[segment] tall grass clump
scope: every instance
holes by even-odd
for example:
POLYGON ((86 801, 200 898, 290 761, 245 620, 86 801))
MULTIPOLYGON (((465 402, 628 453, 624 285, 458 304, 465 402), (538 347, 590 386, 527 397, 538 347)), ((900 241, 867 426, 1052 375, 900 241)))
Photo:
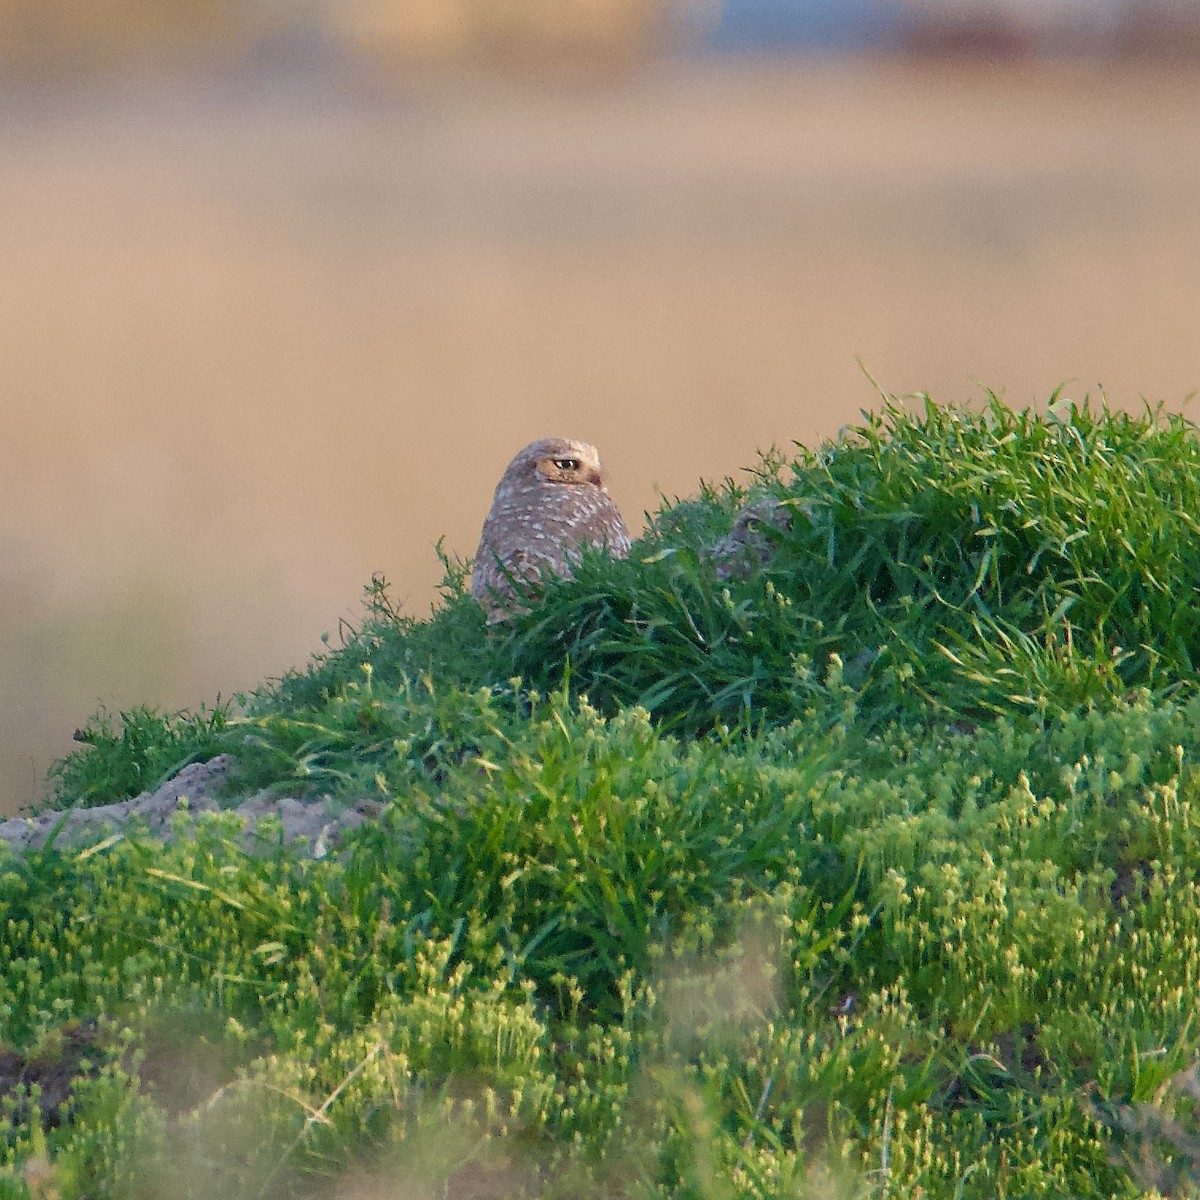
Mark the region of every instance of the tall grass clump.
POLYGON ((658 514, 636 560, 624 565, 590 560, 573 583, 550 587, 546 603, 518 620, 507 647, 513 672, 544 684, 570 666, 572 684, 602 704, 639 703, 669 722, 698 731, 718 720, 780 721, 804 711, 834 683, 861 692, 863 708, 890 717, 936 712, 971 715, 1101 699, 1135 686, 1162 687, 1195 675, 1200 656, 1200 440, 1186 419, 1150 413, 1140 417, 1075 404, 1017 413, 994 398, 981 413, 925 404, 915 412, 893 404, 820 449, 764 458, 750 493, 774 497, 790 516, 790 529, 764 529, 772 550, 763 568, 720 586, 705 558, 705 545, 719 530, 710 513, 732 514, 747 494, 734 485, 658 514))
POLYGON ((171 714, 140 705, 116 715, 103 710, 91 718, 73 737, 84 748, 55 762, 49 776, 52 800, 86 806, 116 802, 155 788, 191 762, 213 757, 223 749, 225 728, 231 714, 231 705, 219 701, 213 705, 171 714))

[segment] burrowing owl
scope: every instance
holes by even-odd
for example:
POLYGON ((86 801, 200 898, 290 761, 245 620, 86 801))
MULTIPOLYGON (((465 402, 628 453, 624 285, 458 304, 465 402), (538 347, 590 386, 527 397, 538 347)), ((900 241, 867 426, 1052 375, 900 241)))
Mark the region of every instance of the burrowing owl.
POLYGON ((738 513, 729 534, 717 542, 708 550, 707 555, 714 565, 716 578, 723 581, 746 577, 754 570, 766 564, 780 534, 786 534, 792 527, 792 510, 773 497, 768 496, 749 503, 738 513), (777 531, 774 541, 766 529, 777 531))
POLYGON ((489 625, 503 620, 521 606, 514 596, 514 581, 537 581, 546 571, 569 578, 583 546, 606 547, 614 557, 627 557, 631 540, 619 511, 606 490, 599 454, 593 445, 571 439, 549 438, 531 443, 515 456, 500 479, 484 522, 470 589, 487 612, 489 625))

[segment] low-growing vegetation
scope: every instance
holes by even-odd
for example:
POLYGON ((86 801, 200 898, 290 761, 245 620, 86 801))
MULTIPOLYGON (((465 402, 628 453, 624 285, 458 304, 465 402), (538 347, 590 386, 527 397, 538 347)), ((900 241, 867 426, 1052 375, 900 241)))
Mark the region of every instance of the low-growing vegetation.
POLYGON ((1187 1196, 1200 1191, 1200 440, 1183 418, 1070 406, 1017 414, 994 400, 982 411, 894 406, 818 450, 768 456, 747 487, 728 482, 662 508, 626 563, 595 554, 508 625, 489 629, 449 559, 442 604, 423 622, 394 611, 382 580, 369 587, 365 620, 307 667, 231 704, 170 717, 144 711, 94 721, 53 775, 53 804, 102 804, 134 793, 196 758, 230 754, 234 790, 389 803, 337 856, 242 852, 233 817, 180 818, 165 846, 129 828, 86 849, 0 857, 0 1198, 530 1197, 1187 1196), (770 497, 789 519, 762 527, 763 560, 719 579, 710 552, 746 502, 770 497))

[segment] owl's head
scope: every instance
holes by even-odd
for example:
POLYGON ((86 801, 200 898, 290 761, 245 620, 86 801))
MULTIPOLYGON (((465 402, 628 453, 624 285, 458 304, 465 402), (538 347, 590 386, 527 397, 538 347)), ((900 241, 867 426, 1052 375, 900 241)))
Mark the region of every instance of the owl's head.
POLYGON ((598 451, 591 444, 573 439, 547 438, 531 443, 518 453, 507 468, 504 478, 519 484, 541 484, 545 483, 595 487, 606 490, 598 451))

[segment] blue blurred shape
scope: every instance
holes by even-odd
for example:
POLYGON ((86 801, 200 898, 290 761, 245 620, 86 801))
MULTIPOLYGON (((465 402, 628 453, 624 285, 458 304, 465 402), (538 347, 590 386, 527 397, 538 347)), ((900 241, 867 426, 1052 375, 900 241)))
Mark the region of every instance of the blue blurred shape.
POLYGON ((716 50, 737 51, 815 49, 844 49, 892 40, 902 22, 903 6, 883 3, 879 0, 724 0, 719 9, 719 18, 709 38, 709 45, 716 50))

